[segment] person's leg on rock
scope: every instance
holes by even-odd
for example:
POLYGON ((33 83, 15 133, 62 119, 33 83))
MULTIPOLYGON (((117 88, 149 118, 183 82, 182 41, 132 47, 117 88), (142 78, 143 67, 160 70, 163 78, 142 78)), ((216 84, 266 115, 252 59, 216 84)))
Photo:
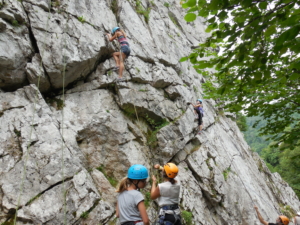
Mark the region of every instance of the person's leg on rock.
POLYGON ((116 63, 116 64, 117 69, 120 65, 120 58, 119 60, 120 56, 120 52, 114 52, 113 55, 113 57, 116 63))
POLYGON ((119 65, 119 78, 122 78, 122 76, 124 68, 124 61, 126 57, 126 56, 122 51, 122 54, 120 54, 119 65))

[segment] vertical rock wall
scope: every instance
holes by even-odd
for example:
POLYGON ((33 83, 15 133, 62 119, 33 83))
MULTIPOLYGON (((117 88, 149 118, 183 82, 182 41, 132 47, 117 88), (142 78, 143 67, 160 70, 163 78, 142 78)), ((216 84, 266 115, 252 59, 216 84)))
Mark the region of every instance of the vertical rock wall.
MULTIPOLYGON (((292 189, 276 174, 271 174, 261 159, 250 150, 234 121, 215 106, 215 101, 205 99, 204 133, 197 135, 197 124, 194 120, 193 110, 186 103, 204 97, 201 86, 205 81, 188 62, 179 63, 180 58, 190 53, 191 49, 207 37, 204 21, 199 17, 194 23, 186 23, 183 19, 185 13, 178 1, 94 0, 79 1, 75 0, 0 0, 0 114, 0 223, 11 222, 18 207, 17 224, 116 224, 115 207, 116 198, 115 185, 125 174, 130 165, 139 163, 151 168, 153 163, 164 163, 171 160, 179 165, 182 184, 180 207, 184 211, 191 212, 193 224, 220 225, 259 224, 253 209, 254 204, 260 208, 265 219, 275 221, 276 216, 283 211, 288 212, 299 209, 300 203, 292 189), (108 43, 105 34, 117 25, 123 28, 128 35, 132 51, 125 63, 124 81, 116 83, 117 73, 110 70, 115 64, 110 54, 118 49, 118 43, 108 43)), ((150 202, 148 210, 153 223, 155 219, 157 204, 150 202)), ((149 192, 149 185, 143 193, 149 192)))

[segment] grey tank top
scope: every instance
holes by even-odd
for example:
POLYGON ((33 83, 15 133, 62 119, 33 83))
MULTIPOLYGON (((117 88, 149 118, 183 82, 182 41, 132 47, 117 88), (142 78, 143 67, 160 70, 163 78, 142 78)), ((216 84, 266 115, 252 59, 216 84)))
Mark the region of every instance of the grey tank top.
POLYGON ((169 181, 158 184, 158 185, 160 192, 160 196, 157 200, 159 206, 161 207, 165 205, 170 205, 177 204, 179 203, 180 187, 180 182, 178 178, 176 178, 177 182, 176 183, 172 185, 169 181))
POLYGON ((300 225, 300 216, 296 216, 295 218, 296 222, 295 225, 300 225))

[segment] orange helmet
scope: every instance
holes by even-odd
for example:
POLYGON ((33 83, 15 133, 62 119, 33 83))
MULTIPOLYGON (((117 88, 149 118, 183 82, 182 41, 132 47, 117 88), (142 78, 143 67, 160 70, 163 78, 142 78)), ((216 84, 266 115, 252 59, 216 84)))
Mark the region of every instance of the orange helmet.
POLYGON ((169 178, 175 178, 177 175, 178 171, 178 167, 173 163, 168 163, 164 165, 164 169, 166 174, 169 178))
POLYGON ((283 215, 279 216, 279 217, 284 225, 288 225, 290 221, 286 216, 283 215))

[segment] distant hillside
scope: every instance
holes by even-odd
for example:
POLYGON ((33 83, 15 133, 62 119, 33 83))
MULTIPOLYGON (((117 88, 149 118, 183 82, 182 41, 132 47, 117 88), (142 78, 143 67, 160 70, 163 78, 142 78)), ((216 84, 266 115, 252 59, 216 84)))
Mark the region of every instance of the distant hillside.
POLYGON ((265 125, 267 123, 261 119, 263 118, 261 117, 258 116, 254 117, 248 117, 247 116, 246 121, 248 128, 246 131, 243 131, 245 138, 247 142, 250 146, 252 150, 261 154, 262 149, 267 147, 271 142, 271 140, 265 140, 266 138, 266 136, 259 136, 259 129, 265 125), (260 121, 256 127, 254 128, 253 129, 253 125, 256 121, 260 121))

